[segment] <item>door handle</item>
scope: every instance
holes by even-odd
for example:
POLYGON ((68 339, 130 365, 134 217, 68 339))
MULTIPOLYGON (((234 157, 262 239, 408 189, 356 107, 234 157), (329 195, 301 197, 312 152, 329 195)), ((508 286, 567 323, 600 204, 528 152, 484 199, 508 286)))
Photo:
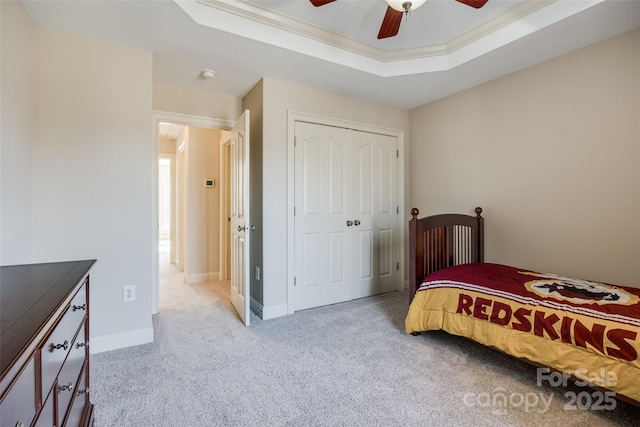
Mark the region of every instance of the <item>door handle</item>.
POLYGON ((256 228, 255 225, 250 225, 252 226, 247 227, 240 225, 238 227, 238 231, 240 232, 246 230, 251 231, 255 231, 256 228))
POLYGON ((358 220, 355 220, 354 223, 355 226, 358 226, 362 223, 358 220))
POLYGON ((350 227, 351 226, 354 224, 353 221, 347 220, 346 223, 346 225, 350 227))

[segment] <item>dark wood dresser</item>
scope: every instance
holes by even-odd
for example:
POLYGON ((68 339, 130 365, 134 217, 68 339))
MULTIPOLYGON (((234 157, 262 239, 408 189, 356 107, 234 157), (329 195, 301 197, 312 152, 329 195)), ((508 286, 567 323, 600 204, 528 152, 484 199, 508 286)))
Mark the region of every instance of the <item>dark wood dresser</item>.
POLYGON ((93 424, 93 408, 89 395, 89 271, 96 260, 6 266, 0 267, 0 305, 1 325, 0 348, 0 427, 56 426, 89 426, 93 424))

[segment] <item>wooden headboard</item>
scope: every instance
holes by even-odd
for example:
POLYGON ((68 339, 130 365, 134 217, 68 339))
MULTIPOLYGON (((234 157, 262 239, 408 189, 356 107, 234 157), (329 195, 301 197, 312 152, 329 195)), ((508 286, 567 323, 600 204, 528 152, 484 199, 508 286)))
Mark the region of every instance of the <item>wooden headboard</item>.
POLYGON ((455 265, 478 262, 484 262, 484 219, 481 215, 483 209, 478 206, 475 210, 476 216, 460 214, 441 214, 418 219, 419 211, 416 207, 411 210, 412 218, 409 222, 409 302, 411 302, 416 292, 426 275, 441 269, 455 265))

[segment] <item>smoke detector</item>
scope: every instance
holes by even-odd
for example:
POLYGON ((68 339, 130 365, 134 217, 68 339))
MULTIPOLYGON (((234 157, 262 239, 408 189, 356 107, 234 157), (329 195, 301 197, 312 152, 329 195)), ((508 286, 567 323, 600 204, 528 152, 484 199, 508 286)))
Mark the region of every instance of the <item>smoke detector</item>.
POLYGON ((203 69, 200 74, 202 78, 206 79, 207 80, 214 78, 216 75, 215 71, 214 71, 210 69, 203 69))

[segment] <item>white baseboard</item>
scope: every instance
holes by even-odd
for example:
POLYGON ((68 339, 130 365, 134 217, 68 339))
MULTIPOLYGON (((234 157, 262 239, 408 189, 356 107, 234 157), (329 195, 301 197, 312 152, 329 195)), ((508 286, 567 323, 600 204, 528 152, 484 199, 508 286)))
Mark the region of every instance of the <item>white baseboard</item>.
POLYGON ((279 305, 273 306, 263 307, 263 314, 262 318, 265 320, 284 316, 289 314, 288 311, 288 306, 287 303, 279 305))
POLYGON ((93 354, 144 344, 149 343, 154 341, 154 331, 152 327, 128 332, 91 338, 90 345, 90 353, 93 354))
POLYGON ((253 298, 251 296, 250 301, 250 306, 251 310, 264 320, 283 316, 288 314, 287 308, 287 304, 279 305, 280 306, 265 307, 253 298))
POLYGON ((204 282, 211 281, 219 281, 219 272, 210 272, 208 273, 204 273, 185 276, 184 281, 187 284, 191 284, 204 282))

